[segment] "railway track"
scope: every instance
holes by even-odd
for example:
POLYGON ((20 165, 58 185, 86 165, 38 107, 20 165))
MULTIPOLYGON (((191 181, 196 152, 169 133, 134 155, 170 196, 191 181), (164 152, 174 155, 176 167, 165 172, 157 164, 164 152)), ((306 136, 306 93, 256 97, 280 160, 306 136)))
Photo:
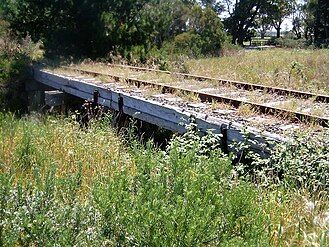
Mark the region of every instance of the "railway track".
MULTIPOLYGON (((329 118, 326 116, 319 116, 298 111, 293 111, 276 106, 272 106, 268 104, 262 104, 253 102, 249 100, 243 100, 233 97, 210 93, 201 92, 200 90, 193 90, 182 87, 165 84, 147 80, 142 80, 134 78, 99 72, 77 68, 69 67, 62 67, 65 69, 75 71, 79 73, 95 76, 105 76, 113 79, 116 81, 123 81, 138 87, 145 86, 153 87, 159 89, 163 93, 176 93, 178 92, 186 94, 192 94, 198 97, 203 102, 218 102, 228 104, 236 108, 240 107, 242 105, 249 105, 255 110, 260 113, 277 116, 285 118, 289 117, 293 122, 314 123, 324 127, 329 127, 329 118)), ((174 74, 199 80, 215 80, 224 84, 232 84, 237 87, 247 90, 262 90, 268 93, 279 95, 286 95, 293 96, 297 98, 306 99, 312 98, 316 102, 320 102, 323 104, 329 103, 329 96, 323 95, 316 95, 311 93, 278 88, 274 88, 258 85, 240 82, 235 82, 199 76, 179 73, 174 74)), ((136 67, 120 65, 110 65, 113 66, 119 66, 125 68, 163 73, 172 74, 168 71, 161 72, 163 71, 136 67)))
POLYGON ((242 89, 251 91, 256 90, 260 90, 267 93, 275 93, 279 95, 291 96, 304 99, 308 99, 312 98, 316 102, 329 103, 329 95, 317 94, 312 93, 303 91, 286 89, 285 88, 265 86, 264 85, 245 82, 216 78, 198 75, 190 74, 185 73, 173 72, 162 70, 133 66, 117 64, 113 64, 109 63, 108 66, 134 70, 139 71, 145 71, 166 74, 171 75, 178 76, 190 79, 194 79, 200 81, 212 81, 217 82, 221 84, 228 84, 236 87, 242 89))

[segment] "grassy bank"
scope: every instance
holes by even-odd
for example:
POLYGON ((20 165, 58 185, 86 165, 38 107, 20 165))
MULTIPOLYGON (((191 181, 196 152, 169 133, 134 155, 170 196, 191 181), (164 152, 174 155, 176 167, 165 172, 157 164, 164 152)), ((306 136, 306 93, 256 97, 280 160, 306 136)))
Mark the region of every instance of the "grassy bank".
POLYGON ((69 119, 61 120, 45 117, 31 117, 19 120, 9 115, 0 114, 0 246, 62 246, 66 245, 87 246, 218 246, 289 246, 293 245, 306 246, 314 245, 321 246, 328 244, 328 198, 325 192, 310 193, 305 190, 289 189, 289 185, 285 186, 262 186, 251 183, 247 177, 237 177, 238 170, 232 163, 231 158, 212 148, 216 143, 216 136, 200 138, 190 132, 185 136, 173 139, 165 152, 155 149, 150 143, 143 146, 132 139, 125 141, 114 133, 106 121, 95 123, 87 130, 80 129, 77 123, 69 119))
POLYGON ((257 51, 248 51, 242 50, 231 56, 226 56, 218 58, 211 58, 194 60, 190 60, 185 64, 190 73, 234 80, 246 81, 248 82, 281 87, 329 94, 329 49, 313 50, 274 49, 269 50, 257 51))

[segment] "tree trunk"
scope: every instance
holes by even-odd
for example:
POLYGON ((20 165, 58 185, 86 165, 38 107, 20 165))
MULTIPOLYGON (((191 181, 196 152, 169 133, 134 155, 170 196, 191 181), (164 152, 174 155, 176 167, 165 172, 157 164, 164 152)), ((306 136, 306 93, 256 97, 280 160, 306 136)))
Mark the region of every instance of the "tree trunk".
POLYGON ((244 46, 243 41, 244 43, 244 35, 239 35, 237 40, 237 44, 241 46, 244 46))
POLYGON ((281 28, 280 25, 277 29, 276 27, 277 35, 276 37, 279 38, 281 37, 281 28))
POLYGON ((261 35, 261 39, 264 39, 265 37, 266 31, 262 30, 260 33, 261 35))
POLYGON ((325 31, 325 39, 328 39, 329 37, 329 24, 325 25, 324 29, 325 31))

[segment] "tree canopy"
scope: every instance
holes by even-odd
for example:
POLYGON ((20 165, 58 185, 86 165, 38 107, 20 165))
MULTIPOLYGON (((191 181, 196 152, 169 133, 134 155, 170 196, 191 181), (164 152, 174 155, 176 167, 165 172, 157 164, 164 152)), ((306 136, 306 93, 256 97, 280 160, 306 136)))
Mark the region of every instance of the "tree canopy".
POLYGON ((263 36, 271 27, 277 30, 277 37, 281 37, 281 28, 283 21, 289 17, 292 18, 293 31, 298 39, 304 37, 318 44, 329 42, 329 1, 325 0, 268 0, 126 0, 119 1, 113 0, 3 0, 0 3, 0 23, 9 23, 10 29, 19 36, 24 37, 29 34, 35 42, 41 40, 44 45, 48 55, 63 55, 91 57, 103 57, 113 52, 128 56, 134 51, 145 54, 154 49, 171 46, 171 50, 184 50, 193 55, 218 55, 226 36, 224 29, 232 38, 232 42, 241 45, 253 35, 256 30, 260 30, 263 36), (223 13, 227 13, 223 23, 219 15, 223 13))
POLYGON ((112 51, 126 53, 138 45, 143 50, 147 51, 155 47, 160 48, 165 41, 174 40, 176 36, 185 33, 196 35, 204 46, 200 48, 202 53, 213 54, 217 53, 224 38, 223 26, 220 19, 216 13, 219 9, 218 5, 212 1, 176 0, 125 0, 121 1, 111 0, 51 0, 47 1, 39 0, 4 0, 3 8, 13 30, 19 35, 24 36, 28 34, 36 41, 42 39, 48 54, 57 54, 76 55, 96 57, 103 56, 112 51))

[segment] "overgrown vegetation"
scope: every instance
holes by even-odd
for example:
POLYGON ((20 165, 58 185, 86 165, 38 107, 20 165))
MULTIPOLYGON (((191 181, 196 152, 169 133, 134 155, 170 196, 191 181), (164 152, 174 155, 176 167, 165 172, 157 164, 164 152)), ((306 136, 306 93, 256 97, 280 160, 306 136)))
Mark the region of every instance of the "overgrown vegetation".
MULTIPOLYGON (((218 136, 211 134, 207 137, 199 137, 193 125, 184 136, 174 138, 165 152, 158 150, 149 142, 144 146, 133 140, 122 142, 108 126, 108 121, 96 122, 87 129, 81 129, 77 123, 71 120, 58 120, 47 117, 31 117, 19 120, 10 115, 0 114, 0 191, 0 246, 65 245, 92 246, 117 245, 137 245, 170 246, 174 245, 195 246, 211 245, 230 246, 270 246, 311 245, 326 246, 329 240, 328 231, 328 194, 320 190, 311 194, 305 190, 294 190, 294 184, 288 178, 284 186, 255 185, 247 176, 237 177, 238 172, 230 157, 211 147, 218 144, 218 136)), ((295 160, 304 158, 295 156, 295 160)), ((317 161, 316 157, 308 159, 317 161)))
POLYGON ((17 38, 8 28, 9 24, 0 18, 0 110, 20 111, 25 107, 21 100, 24 96, 24 88, 23 81, 27 74, 27 66, 33 61, 35 61, 43 57, 43 50, 41 49, 42 43, 33 43, 30 36, 27 36, 21 39, 17 38))
MULTIPOLYGON (((165 151, 158 150, 150 141, 143 146, 133 135, 123 138, 112 129, 107 118, 90 123, 89 128, 82 128, 75 120, 34 115, 18 119, 13 115, 0 113, 0 246, 246 246, 327 246, 329 242, 329 208, 328 185, 329 164, 328 133, 318 138, 298 137, 289 142, 276 146, 269 157, 264 159, 248 151, 248 144, 242 142, 236 146, 253 159, 246 163, 220 151, 220 137, 211 133, 201 138, 195 125, 189 126, 186 134, 172 139, 165 151)), ((181 71, 201 74, 319 92, 328 92, 328 51, 285 51, 281 50, 247 53, 228 43, 241 43, 253 35, 253 29, 268 25, 267 21, 275 22, 279 37, 282 21, 290 12, 285 6, 296 1, 168 1, 130 1, 77 1, 73 0, 50 1, 16 0, 0 1, 0 110, 21 110, 22 83, 27 65, 43 56, 43 43, 47 56, 64 56, 70 59, 81 57, 101 58, 105 60, 125 59, 129 62, 156 64, 165 69, 169 67, 168 58, 174 59, 173 66, 181 71), (234 8, 223 25, 218 15, 223 11, 223 2, 234 8), (198 60, 186 60, 220 54, 236 56, 198 60), (233 36, 226 36, 225 29, 233 36)), ((300 39, 302 32, 309 43, 325 46, 327 39, 327 3, 323 1, 307 1, 304 13, 308 13, 302 26, 294 17, 294 39, 300 39)))
POLYGON ((186 61, 185 66, 189 72, 197 74, 233 80, 245 81, 258 84, 283 87, 287 88, 326 94, 329 92, 329 84, 327 83, 329 79, 329 53, 327 49, 319 50, 305 50, 273 49, 275 50, 251 51, 245 51, 241 50, 232 56, 226 56, 219 58, 195 59, 186 61))

